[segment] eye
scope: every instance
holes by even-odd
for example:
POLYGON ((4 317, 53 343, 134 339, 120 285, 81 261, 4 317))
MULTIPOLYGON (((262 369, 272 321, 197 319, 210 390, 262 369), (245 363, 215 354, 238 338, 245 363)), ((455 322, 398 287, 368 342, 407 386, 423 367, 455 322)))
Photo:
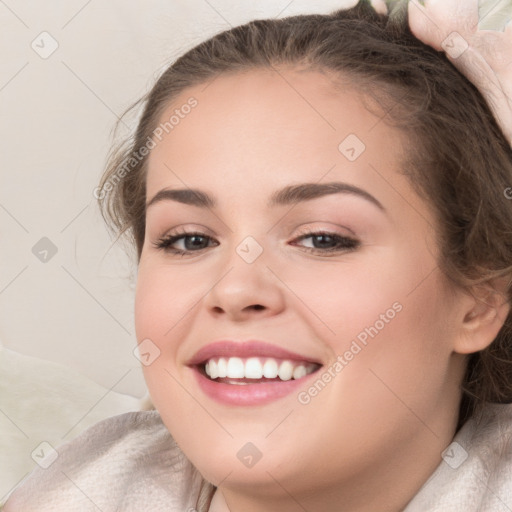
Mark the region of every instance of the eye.
POLYGON ((313 232, 308 232, 295 239, 295 241, 303 241, 311 238, 310 246, 302 246, 310 252, 321 254, 346 252, 352 250, 354 250, 360 246, 360 242, 353 238, 340 235, 339 234, 325 231, 317 231, 313 232))
MULTIPOLYGON (((175 255, 184 255, 200 251, 209 247, 219 245, 213 238, 203 233, 196 231, 182 231, 159 239, 153 244, 156 248, 175 255)), ((325 231, 315 231, 313 232, 307 232, 295 239, 293 245, 299 245, 295 242, 311 239, 310 245, 301 245, 305 249, 309 252, 320 254, 329 254, 345 252, 356 249, 360 246, 360 242, 356 239, 325 231)))
MULTIPOLYGON (((208 247, 210 241, 214 240, 210 237, 200 232, 192 232, 182 231, 182 232, 163 237, 153 244, 157 248, 173 254, 182 255, 193 252, 197 252, 208 247), (181 244, 181 248, 174 247, 177 243, 181 244)), ((219 245, 217 241, 213 245, 219 245)))

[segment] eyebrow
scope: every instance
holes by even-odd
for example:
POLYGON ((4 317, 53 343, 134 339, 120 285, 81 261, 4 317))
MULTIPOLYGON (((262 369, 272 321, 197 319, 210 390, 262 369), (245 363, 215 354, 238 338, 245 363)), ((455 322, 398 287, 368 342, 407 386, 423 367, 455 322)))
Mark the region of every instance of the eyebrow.
MULTIPOLYGON (((366 191, 356 186, 341 182, 332 182, 328 183, 305 183, 287 186, 273 193, 268 202, 268 207, 291 205, 329 195, 340 193, 358 196, 372 203, 384 212, 385 210, 384 206, 372 195, 366 191)), ((185 204, 205 208, 215 208, 216 204, 216 200, 205 192, 198 189, 186 188, 188 189, 161 189, 146 205, 146 209, 159 202, 166 200, 176 201, 185 204)))

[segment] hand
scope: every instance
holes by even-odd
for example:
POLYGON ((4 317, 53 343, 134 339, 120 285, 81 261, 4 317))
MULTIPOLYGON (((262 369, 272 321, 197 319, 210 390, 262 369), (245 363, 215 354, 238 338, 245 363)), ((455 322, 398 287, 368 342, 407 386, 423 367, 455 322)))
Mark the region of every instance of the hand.
MULTIPOLYGON (((479 11, 478 0, 425 0, 424 6, 417 0, 410 0, 408 7, 409 23, 412 32, 418 39, 440 51, 444 50, 451 61, 480 91, 485 98, 507 139, 512 147, 512 24, 509 19, 503 31, 479 29, 479 11)), ((506 0, 503 12, 512 17, 512 1, 506 0)), ((503 24, 503 17, 495 16, 501 28, 503 24)))

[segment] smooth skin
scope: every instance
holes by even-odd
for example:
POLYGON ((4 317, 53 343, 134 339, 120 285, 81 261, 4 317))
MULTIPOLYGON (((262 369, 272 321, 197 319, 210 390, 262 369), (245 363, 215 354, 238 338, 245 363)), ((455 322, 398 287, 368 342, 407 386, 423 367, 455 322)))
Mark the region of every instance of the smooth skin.
POLYGON ((466 354, 485 348, 495 338, 508 312, 508 304, 485 306, 470 294, 456 289, 438 269, 437 224, 432 210, 401 173, 404 152, 413 150, 404 134, 364 106, 359 92, 346 81, 336 87, 326 73, 279 68, 226 75, 184 91, 160 118, 164 121, 192 95, 199 103, 150 153, 147 178, 148 203, 161 189, 198 188, 216 199, 215 207, 201 207, 170 200, 157 201, 146 209, 146 236, 139 266, 135 310, 138 342, 149 338, 162 353, 144 372, 151 397, 171 435, 204 477, 218 487, 210 510, 214 512, 293 512, 303 510, 327 512, 395 512, 402 510, 442 460, 441 455, 455 434, 466 354), (296 392, 265 405, 237 407, 212 400, 198 386, 193 370, 186 364, 199 349, 217 339, 261 339, 321 361, 324 367, 300 389, 305 390, 350 347, 357 335, 372 325, 396 302, 403 307, 307 405, 299 402, 296 392), (334 193, 288 205, 266 206, 273 193, 291 184, 342 182, 363 190, 383 206, 357 193, 334 193), (160 239, 183 231, 204 233, 202 238, 180 238, 171 248, 188 250, 184 256, 156 247, 160 239), (264 250, 250 265, 236 251, 237 246, 250 235, 264 250), (360 156, 351 162, 338 147, 352 133, 366 146, 360 156), (242 464, 236 454, 250 441, 263 455, 251 469, 242 464), (355 240, 357 244, 337 243, 337 238, 304 236, 320 231, 355 240))

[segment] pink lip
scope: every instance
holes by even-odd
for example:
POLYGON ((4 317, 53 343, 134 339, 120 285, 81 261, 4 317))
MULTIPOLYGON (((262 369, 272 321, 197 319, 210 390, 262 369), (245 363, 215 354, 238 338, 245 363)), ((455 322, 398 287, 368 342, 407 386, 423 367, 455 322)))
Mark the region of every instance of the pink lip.
POLYGON ((322 364, 317 359, 313 359, 307 356, 292 352, 272 344, 257 340, 250 340, 242 342, 237 342, 229 340, 222 340, 212 343, 201 348, 186 365, 192 366, 203 363, 209 359, 215 357, 238 357, 242 358, 255 357, 265 357, 281 359, 286 359, 294 361, 301 361, 322 364))
POLYGON ((239 342, 224 340, 212 343, 200 349, 187 364, 192 369, 199 387, 208 396, 214 400, 223 404, 239 406, 262 405, 273 401, 297 391, 316 375, 316 371, 300 379, 285 381, 272 381, 252 383, 244 385, 228 384, 211 380, 200 369, 201 364, 214 357, 238 357, 242 358, 255 357, 265 357, 295 361, 315 363, 321 365, 319 361, 265 342, 254 340, 239 342))
POLYGON ((312 378, 318 378, 316 371, 300 379, 279 382, 275 381, 243 385, 229 384, 222 383, 211 380, 200 372, 197 366, 192 369, 200 388, 207 396, 220 403, 226 405, 240 406, 263 405, 300 390, 304 388, 307 382, 312 378))

